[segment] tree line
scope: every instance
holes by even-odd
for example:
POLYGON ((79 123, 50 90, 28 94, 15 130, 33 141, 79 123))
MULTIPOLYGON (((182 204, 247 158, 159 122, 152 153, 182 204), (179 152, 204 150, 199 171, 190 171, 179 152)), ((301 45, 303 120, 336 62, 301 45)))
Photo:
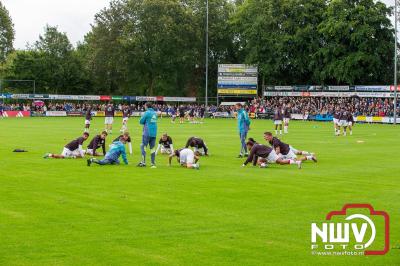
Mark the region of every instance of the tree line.
MULTIPOLYGON (((100 10, 95 16, 91 31, 87 33, 83 41, 73 46, 65 33, 59 31, 57 27, 48 25, 35 43, 29 45, 23 50, 13 49, 14 31, 10 15, 0 1, 0 77, 4 80, 36 80, 37 91, 43 93, 76 94, 203 96, 205 80, 205 34, 206 0, 112 0, 107 8, 100 10)), ((380 1, 368 0, 209 0, 209 91, 212 96, 216 94, 218 63, 240 63, 255 64, 259 66, 260 85, 327 84, 331 85, 344 84, 391 84, 393 75, 394 30, 389 18, 393 10, 380 1)), ((2 82, 13 92, 32 92, 32 86, 28 83, 2 82)))

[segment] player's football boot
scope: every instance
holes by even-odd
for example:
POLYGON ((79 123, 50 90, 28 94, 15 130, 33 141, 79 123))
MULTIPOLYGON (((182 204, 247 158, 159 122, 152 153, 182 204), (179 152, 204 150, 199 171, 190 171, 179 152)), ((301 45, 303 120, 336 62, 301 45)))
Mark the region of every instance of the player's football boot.
POLYGON ((50 153, 46 153, 43 157, 44 159, 48 159, 50 157, 50 153))
POLYGON ((296 162, 299 170, 300 169, 302 168, 302 161, 298 161, 296 162))
POLYGON ((313 156, 312 154, 312 158, 311 158, 313 162, 317 163, 317 159, 314 154, 313 156))
POLYGON ((141 162, 136 166, 139 167, 146 167, 146 164, 142 162, 141 162))

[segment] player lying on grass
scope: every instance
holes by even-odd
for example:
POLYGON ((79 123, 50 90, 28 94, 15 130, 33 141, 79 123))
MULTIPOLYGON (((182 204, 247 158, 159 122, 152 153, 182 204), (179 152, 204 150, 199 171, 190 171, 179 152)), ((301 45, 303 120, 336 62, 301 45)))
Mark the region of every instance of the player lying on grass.
POLYGON ((100 135, 96 135, 91 141, 87 147, 86 154, 94 156, 100 156, 100 155, 100 154, 96 152, 97 149, 102 148, 103 153, 101 155, 106 155, 106 146, 105 142, 107 135, 108 135, 106 131, 103 131, 100 135))
POLYGON ((84 157, 85 153, 85 152, 82 148, 83 142, 87 140, 89 136, 89 132, 84 132, 82 136, 68 143, 64 148, 61 154, 59 154, 61 155, 48 153, 44 155, 44 159, 51 158, 57 159, 74 158, 80 158, 84 157))
POLYGON ((161 154, 168 154, 168 155, 172 154, 174 150, 173 147, 173 142, 171 137, 166 133, 164 133, 160 139, 159 142, 156 152, 156 156, 161 149, 161 154))
POLYGON ((275 151, 278 156, 283 159, 288 159, 297 160, 297 155, 304 155, 304 157, 300 158, 301 161, 305 161, 310 160, 317 162, 317 160, 314 154, 304 151, 300 151, 295 149, 291 146, 283 142, 277 138, 273 137, 272 133, 268 132, 264 132, 264 138, 272 147, 275 151))
POLYGON ((279 158, 274 149, 271 148, 261 144, 256 143, 252 141, 248 141, 247 146, 250 151, 250 153, 247 159, 242 166, 245 167, 248 163, 253 162, 254 166, 258 165, 262 168, 266 168, 267 167, 267 163, 274 163, 282 165, 292 164, 296 164, 300 170, 301 168, 302 161, 300 160, 286 159, 279 158))
POLYGON ((125 143, 128 143, 129 151, 130 155, 134 154, 133 153, 132 147, 132 143, 131 138, 129 132, 124 132, 124 134, 117 137, 114 141, 114 142, 119 141, 121 137, 124 137, 126 139, 125 143))
POLYGON ((196 137, 193 137, 189 138, 186 144, 185 148, 189 148, 190 147, 194 148, 195 153, 196 152, 200 152, 201 156, 202 155, 208 156, 209 155, 207 146, 205 142, 200 138, 196 137))
POLYGON ((199 165, 198 162, 200 157, 200 153, 198 151, 196 152, 191 151, 193 150, 186 148, 182 148, 184 149, 176 150, 170 155, 169 160, 169 166, 171 166, 172 160, 172 158, 176 156, 177 158, 178 164, 179 162, 181 166, 191 169, 199 169, 199 165))
POLYGON ((99 160, 95 158, 91 158, 87 160, 87 164, 89 167, 93 163, 100 165, 118 165, 120 164, 119 157, 121 156, 125 164, 127 165, 128 163, 126 152, 124 144, 126 143, 127 138, 124 134, 122 137, 120 137, 119 141, 116 141, 111 144, 110 149, 106 154, 103 160, 99 160))

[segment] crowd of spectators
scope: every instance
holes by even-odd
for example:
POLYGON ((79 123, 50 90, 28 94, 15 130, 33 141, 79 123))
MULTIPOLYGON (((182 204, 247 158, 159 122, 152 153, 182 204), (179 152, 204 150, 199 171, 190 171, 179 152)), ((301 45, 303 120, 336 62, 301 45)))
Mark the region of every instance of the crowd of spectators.
MULTIPOLYGON (((382 117, 389 116, 393 116, 393 99, 381 98, 360 98, 356 97, 348 98, 311 97, 268 97, 266 98, 256 98, 251 101, 250 108, 250 112, 259 113, 265 113, 270 112, 283 105, 290 106, 291 110, 291 113, 297 114, 322 115, 332 115, 337 108, 344 108, 352 113, 356 116, 362 115, 367 116, 377 116, 382 117)), ((397 105, 397 113, 399 113, 399 105, 397 105)))
MULTIPOLYGON (((355 115, 376 116, 384 117, 393 115, 393 99, 381 98, 359 98, 355 97, 349 98, 309 97, 258 97, 248 102, 246 107, 250 113, 272 113, 276 108, 290 105, 291 113, 296 114, 302 114, 315 115, 320 114, 325 115, 329 115, 333 114, 334 110, 338 108, 345 108, 355 115)), ((0 103, 0 108, 4 111, 28 111, 37 112, 56 111, 79 112, 85 112, 91 105, 92 111, 103 111, 108 103, 95 103, 51 102, 34 101, 34 102, 3 104, 0 103)), ((154 107, 156 111, 166 112, 172 109, 176 109, 183 105, 188 109, 203 107, 202 105, 194 104, 155 104, 154 107)), ((207 107, 206 112, 212 113, 221 112, 225 112, 232 113, 235 109, 231 106, 222 106, 211 105, 207 107)), ((130 104, 132 112, 139 112, 144 111, 144 104, 130 104)), ((123 109, 123 103, 118 103, 114 105, 117 111, 123 109)))

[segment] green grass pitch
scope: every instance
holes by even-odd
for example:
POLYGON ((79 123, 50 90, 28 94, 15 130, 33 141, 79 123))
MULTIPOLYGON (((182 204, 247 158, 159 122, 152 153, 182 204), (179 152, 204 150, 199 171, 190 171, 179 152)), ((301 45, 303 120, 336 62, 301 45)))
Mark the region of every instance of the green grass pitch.
MULTIPOLYGON (((167 167, 167 157, 157 156, 158 169, 140 169, 134 166, 139 162, 139 144, 141 129, 137 119, 130 119, 129 126, 134 142, 134 156, 127 156, 131 164, 127 166, 87 167, 84 160, 46 160, 41 157, 46 152, 60 153, 67 142, 81 135, 84 118, 27 118, 23 119, 0 119, 0 265, 263 265, 267 264, 286 265, 400 265, 400 164, 399 160, 400 140, 400 128, 389 125, 356 125, 353 136, 335 138, 331 123, 291 122, 290 134, 282 139, 298 149, 317 152, 319 163, 306 162, 300 171, 294 166, 271 165, 268 169, 241 166, 244 160, 235 158, 239 150, 239 140, 235 120, 207 120, 205 124, 171 124, 168 119, 159 120, 159 135, 166 131, 173 137, 175 148, 183 146, 188 137, 195 135, 204 138, 210 149, 211 157, 201 159, 201 169, 197 171, 180 168, 175 161, 172 168, 167 167), (323 220, 328 211, 340 209, 345 203, 371 203, 376 209, 388 211, 391 219, 391 251, 385 256, 339 257, 312 256, 310 250, 310 223, 323 220), (16 148, 28 149, 28 153, 11 153, 16 148)), ((253 122, 249 136, 261 142, 263 132, 273 128, 272 121, 260 120, 253 122)), ((92 135, 103 128, 103 118, 94 118, 92 125, 92 135)), ((115 133, 119 130, 121 120, 116 118, 115 133)))

